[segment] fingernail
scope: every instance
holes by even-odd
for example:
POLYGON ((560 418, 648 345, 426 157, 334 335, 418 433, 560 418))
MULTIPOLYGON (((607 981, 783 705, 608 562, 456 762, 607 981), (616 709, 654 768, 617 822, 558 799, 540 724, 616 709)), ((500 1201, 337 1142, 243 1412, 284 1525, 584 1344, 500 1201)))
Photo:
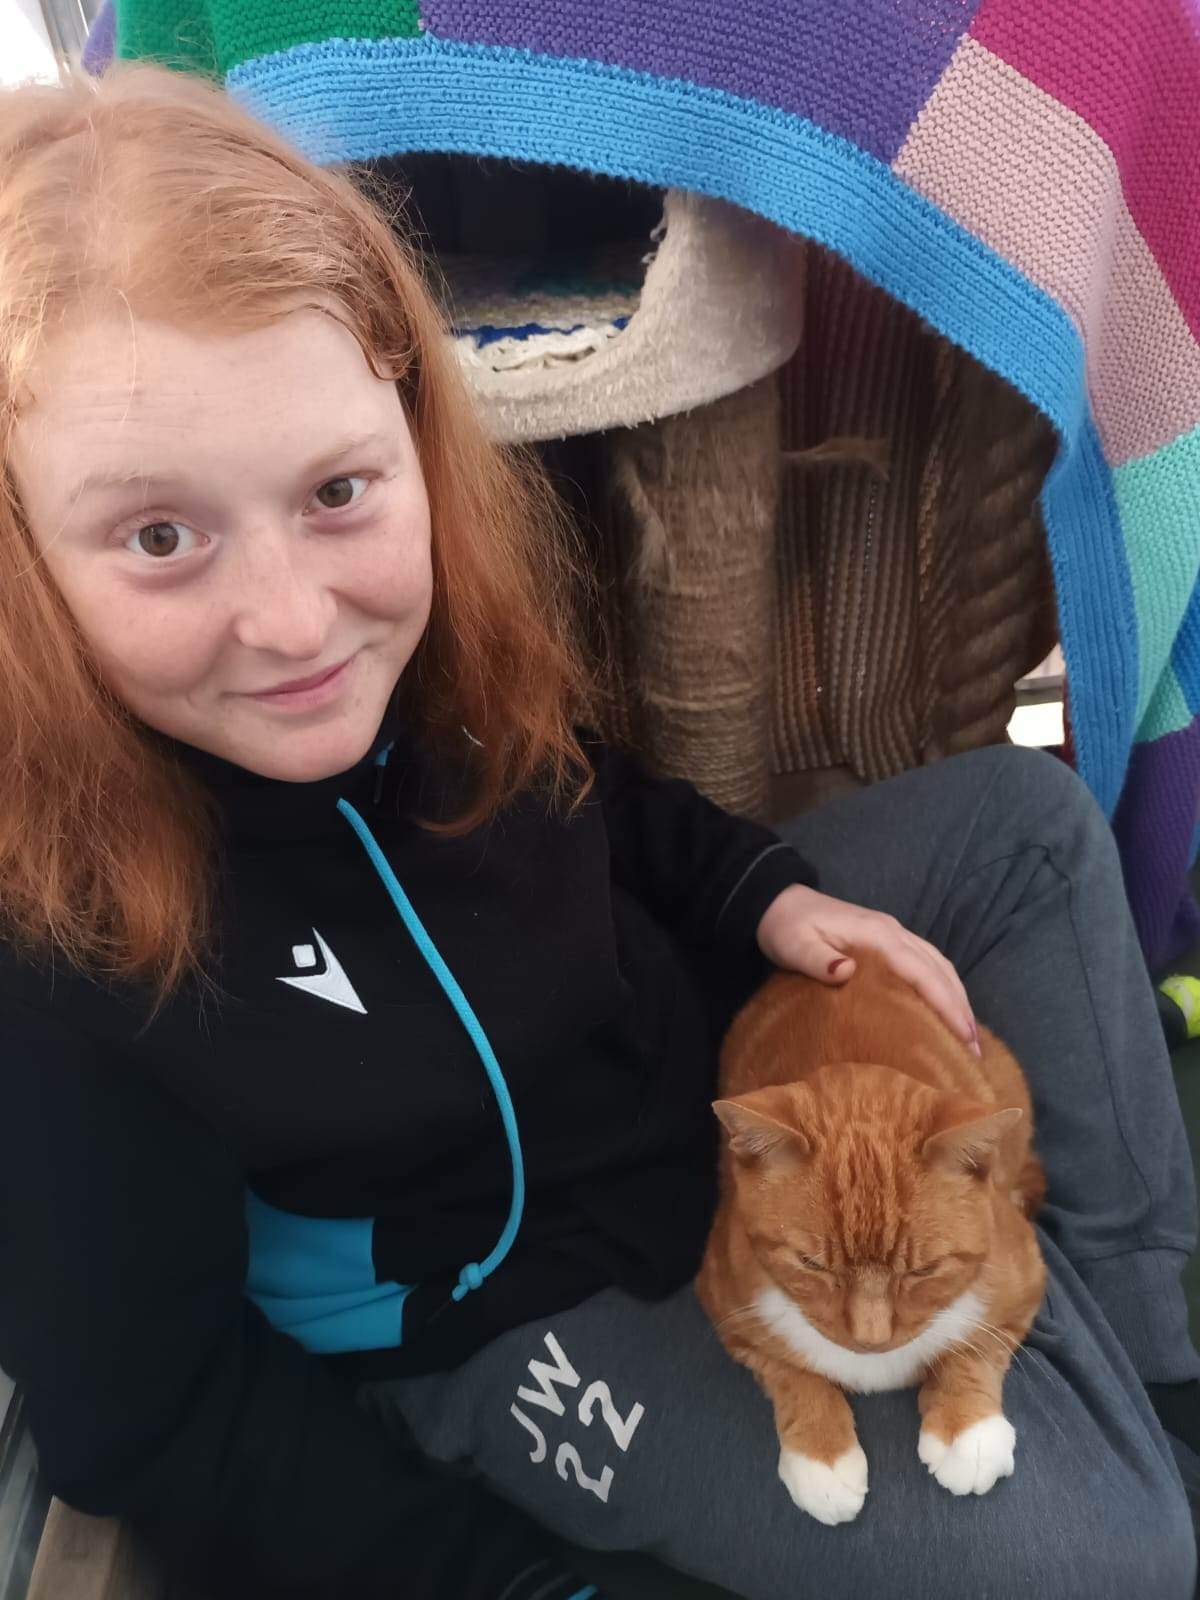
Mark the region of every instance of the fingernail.
POLYGON ((840 968, 847 964, 848 958, 839 958, 831 962, 827 970, 830 977, 835 976, 840 968))
POLYGON ((982 1049, 976 1025, 972 1021, 971 1028, 971 1048, 978 1058, 982 1058, 982 1049))

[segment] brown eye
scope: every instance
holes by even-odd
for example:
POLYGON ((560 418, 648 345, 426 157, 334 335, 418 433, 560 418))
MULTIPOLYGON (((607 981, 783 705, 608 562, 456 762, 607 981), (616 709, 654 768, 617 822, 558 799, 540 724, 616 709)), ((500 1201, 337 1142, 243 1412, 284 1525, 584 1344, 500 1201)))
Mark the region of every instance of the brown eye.
POLYGON ((340 509, 353 502, 361 493, 361 489, 356 487, 364 484, 364 479, 352 477, 338 477, 327 482, 318 489, 315 497, 320 505, 327 509, 340 509))
POLYGON ((182 542, 180 526, 169 522, 156 522, 140 527, 134 536, 138 550, 152 557, 169 557, 177 552, 182 542))

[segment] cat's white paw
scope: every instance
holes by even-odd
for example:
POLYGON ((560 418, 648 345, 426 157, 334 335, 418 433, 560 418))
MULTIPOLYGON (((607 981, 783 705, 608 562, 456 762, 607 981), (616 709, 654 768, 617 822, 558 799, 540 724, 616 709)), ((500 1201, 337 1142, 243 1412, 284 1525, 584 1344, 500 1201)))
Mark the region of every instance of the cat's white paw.
POLYGON ((796 1505, 824 1524, 832 1526, 853 1520, 861 1510, 868 1490, 868 1462, 862 1448, 856 1443, 830 1466, 806 1455, 783 1448, 779 1459, 779 1475, 796 1505))
POLYGON ((1001 1413, 996 1413, 961 1431, 950 1443, 923 1428, 918 1443, 919 1458, 942 1486, 957 1495, 987 1493, 1001 1477, 1010 1476, 1014 1470, 1015 1429, 1001 1413))

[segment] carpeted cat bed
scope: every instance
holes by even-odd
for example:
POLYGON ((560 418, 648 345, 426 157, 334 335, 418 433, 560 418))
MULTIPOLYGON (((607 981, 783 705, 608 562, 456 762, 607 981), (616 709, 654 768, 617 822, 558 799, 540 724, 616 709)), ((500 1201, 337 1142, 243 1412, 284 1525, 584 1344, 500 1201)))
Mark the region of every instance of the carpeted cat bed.
POLYGON ((1198 925, 1184 882, 1195 844, 1200 767, 1200 26, 1192 0, 1081 0, 1069 7, 1028 0, 755 0, 734 8, 709 0, 309 0, 303 5, 204 0, 119 0, 116 50, 218 73, 233 94, 323 162, 435 149, 562 165, 725 199, 827 247, 1022 394, 1054 428, 1058 450, 1040 499, 1056 582, 1077 766, 1116 826, 1143 942, 1153 964, 1189 940, 1198 925))
POLYGON ((650 239, 606 244, 588 252, 535 256, 438 256, 460 355, 493 437, 509 442, 545 439, 632 425, 702 406, 755 382, 783 365, 800 343, 803 305, 796 292, 796 240, 777 227, 731 205, 700 195, 667 190, 661 219, 650 239))

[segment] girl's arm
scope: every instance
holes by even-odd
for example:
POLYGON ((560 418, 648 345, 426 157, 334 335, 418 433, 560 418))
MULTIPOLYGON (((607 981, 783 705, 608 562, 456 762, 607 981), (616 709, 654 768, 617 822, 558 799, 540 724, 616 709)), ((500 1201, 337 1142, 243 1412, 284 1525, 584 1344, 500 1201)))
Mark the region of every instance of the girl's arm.
POLYGON ((299 1346, 271 1328, 242 1292, 247 1260, 243 1176, 232 1154, 185 1108, 123 1064, 107 1060, 61 1021, 11 1001, 0 1006, 0 1365, 23 1386, 43 1471, 53 1492, 83 1511, 127 1517, 180 1570, 227 1596, 454 1600, 565 1600, 581 1588, 564 1573, 557 1588, 544 1537, 515 1513, 473 1486, 438 1475, 355 1406, 349 1389, 299 1346))
POLYGON ((767 828, 729 813, 704 797, 687 781, 652 777, 634 757, 603 744, 594 734, 580 735, 597 774, 595 797, 603 809, 611 846, 614 881, 643 901, 659 921, 684 941, 705 949, 720 945, 738 953, 755 949, 755 933, 765 910, 791 884, 816 885, 816 870, 767 828))
POLYGON ((821 982, 842 984, 855 973, 854 950, 876 950, 896 974, 915 987, 977 1055, 980 1047, 971 1006, 959 975, 939 951, 886 916, 816 893, 816 871, 765 827, 728 814, 683 781, 653 779, 630 757, 585 739, 598 775, 597 787, 609 829, 614 879, 643 901, 662 922, 694 946, 736 953, 759 951, 775 966, 806 973, 821 982))

